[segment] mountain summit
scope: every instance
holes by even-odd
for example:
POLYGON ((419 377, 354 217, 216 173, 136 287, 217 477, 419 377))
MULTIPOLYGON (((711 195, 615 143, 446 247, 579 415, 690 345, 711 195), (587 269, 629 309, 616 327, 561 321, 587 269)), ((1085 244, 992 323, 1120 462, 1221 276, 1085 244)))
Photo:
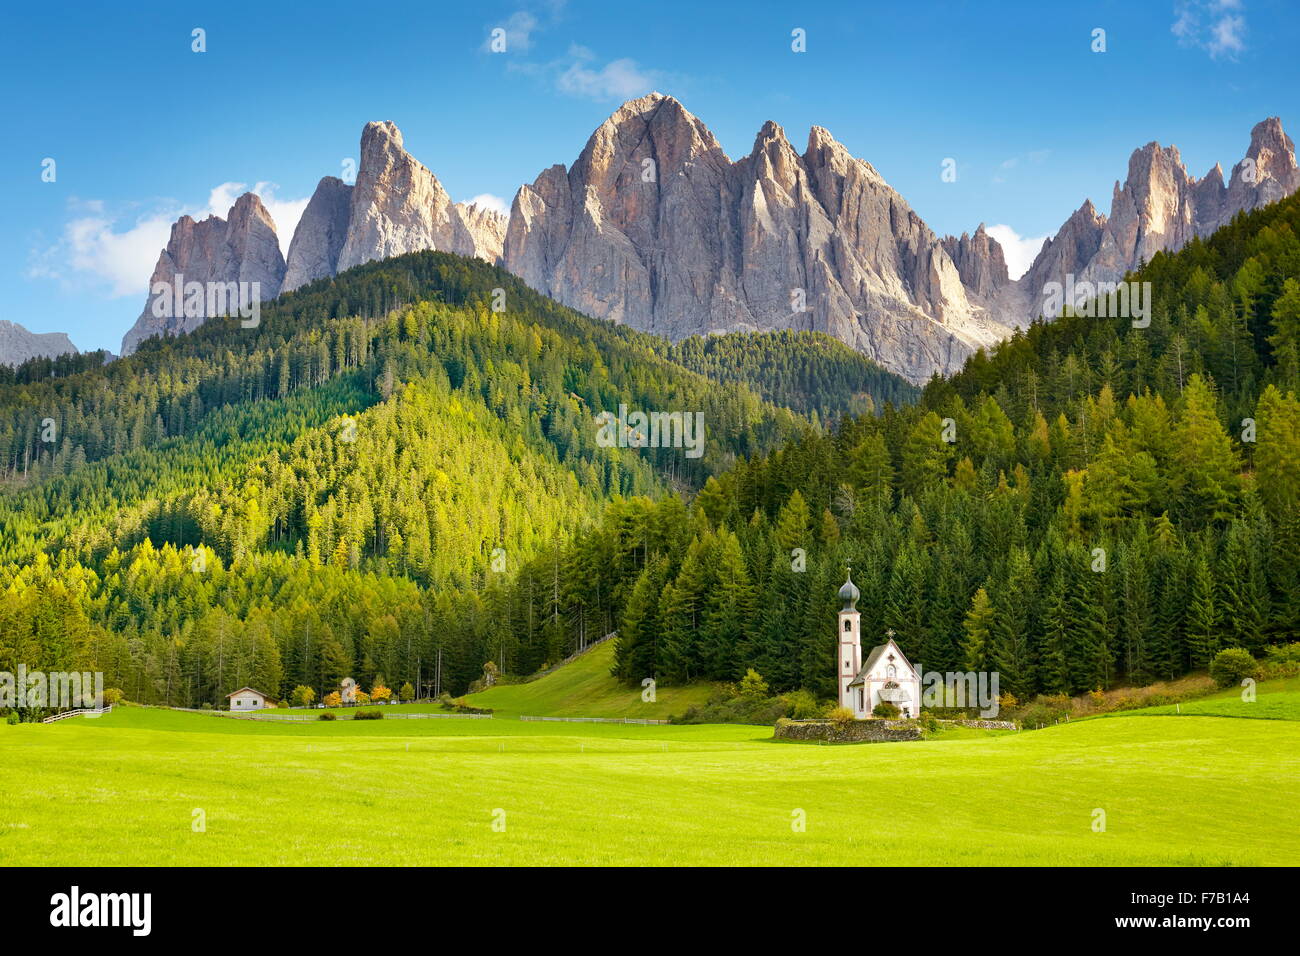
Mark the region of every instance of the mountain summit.
MULTIPOLYGON (((869 162, 855 157, 823 127, 813 126, 800 153, 775 121, 763 124, 748 155, 733 162, 704 123, 671 96, 654 93, 625 102, 594 131, 572 166, 552 165, 517 191, 510 216, 452 200, 435 175, 407 152, 394 122, 371 122, 364 127, 356 185, 323 177, 299 222, 286 261, 281 261, 271 219, 255 196, 242 196, 227 220, 178 220, 152 281, 168 281, 177 271, 190 279, 226 281, 259 276, 267 298, 366 262, 420 250, 442 250, 503 265, 535 289, 575 309, 678 340, 692 335, 742 330, 796 329, 826 332, 914 382, 955 371, 973 351, 1001 340, 1042 313, 1045 287, 1072 274, 1080 281, 1115 281, 1160 251, 1175 251, 1195 236, 1206 236, 1238 214, 1292 194, 1300 185, 1293 143, 1274 116, 1253 127, 1249 149, 1226 182, 1217 164, 1200 180, 1188 175, 1177 149, 1151 142, 1132 153, 1124 183, 1115 182, 1109 217, 1086 201, 1042 248, 1024 277, 1010 281, 1003 251, 982 225, 972 234, 939 238, 869 162)), ((123 343, 124 353, 149 334, 182 332, 203 320, 154 320, 149 305, 123 343)))
POLYGON ((1282 129, 1280 119, 1273 116, 1255 125, 1245 157, 1234 166, 1230 181, 1225 187, 1222 169, 1217 163, 1201 180, 1189 175, 1176 147, 1151 142, 1131 153, 1125 182, 1114 184, 1110 216, 1100 215, 1089 201, 1067 220, 1055 237, 1046 243, 1019 284, 1025 299, 1024 319, 1037 317, 1043 288, 1048 282, 1063 282, 1069 273, 1087 282, 1115 282, 1160 251, 1175 252, 1194 237, 1206 237, 1240 214, 1289 196, 1300 188, 1294 144, 1282 129))
POLYGON ((74 354, 78 351, 65 333, 33 333, 21 325, 0 319, 0 365, 19 365, 30 359, 38 357, 55 357, 69 353, 74 354))
POLYGON ((505 245, 505 266, 535 288, 569 306, 676 339, 700 333, 787 328, 826 331, 914 381, 955 369, 976 347, 997 341, 1011 332, 968 296, 958 270, 939 239, 870 164, 851 156, 824 128, 813 127, 802 155, 791 145, 781 127, 770 121, 761 128, 749 156, 731 162, 707 127, 674 98, 656 93, 625 103, 595 131, 571 169, 553 165, 516 195, 505 245))

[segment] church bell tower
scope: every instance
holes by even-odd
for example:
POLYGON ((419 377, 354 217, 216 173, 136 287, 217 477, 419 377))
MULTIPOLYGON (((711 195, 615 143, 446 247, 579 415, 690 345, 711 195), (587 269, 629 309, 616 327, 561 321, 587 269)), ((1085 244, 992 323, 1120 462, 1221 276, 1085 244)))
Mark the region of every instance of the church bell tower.
POLYGON ((856 602, 860 597, 860 591, 851 581, 851 567, 844 583, 837 594, 843 605, 838 615, 838 697, 839 705, 857 712, 856 702, 850 684, 856 677, 862 665, 860 626, 860 613, 856 608, 856 602))

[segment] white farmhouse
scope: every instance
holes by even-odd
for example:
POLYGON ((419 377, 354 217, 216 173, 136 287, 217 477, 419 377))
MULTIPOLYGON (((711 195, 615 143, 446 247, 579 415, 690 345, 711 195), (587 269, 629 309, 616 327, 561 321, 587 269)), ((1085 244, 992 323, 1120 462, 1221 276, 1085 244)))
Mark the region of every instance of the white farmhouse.
POLYGON ((250 711, 267 707, 268 696, 250 687, 244 687, 226 696, 228 698, 230 711, 250 711))
POLYGON ((921 697, 921 677, 894 641, 892 631, 887 631, 887 642, 873 648, 863 661, 860 631, 860 613, 856 608, 856 602, 861 596, 850 575, 838 593, 843 606, 838 616, 839 648, 838 665, 839 705, 853 711, 856 718, 863 719, 871 716, 874 708, 882 701, 892 702, 904 717, 919 716, 921 697))

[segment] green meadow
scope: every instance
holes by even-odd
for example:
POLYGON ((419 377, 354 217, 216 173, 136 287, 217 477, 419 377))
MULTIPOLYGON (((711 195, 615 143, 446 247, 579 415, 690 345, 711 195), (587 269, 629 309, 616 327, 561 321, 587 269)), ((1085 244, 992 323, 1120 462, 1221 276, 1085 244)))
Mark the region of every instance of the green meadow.
POLYGON ((524 683, 500 685, 466 698, 468 703, 508 716, 529 715, 617 718, 660 719, 685 712, 689 707, 704 704, 714 689, 710 684, 698 684, 656 688, 653 701, 643 700, 643 690, 639 687, 630 688, 610 679, 610 671, 615 659, 613 641, 606 641, 594 647, 571 662, 538 679, 524 683))
MULTIPOLYGON (((1242 699, 1242 688, 1234 687, 1205 697, 1175 705, 1168 705, 1131 712, 1143 715, 1178 716, 1211 716, 1271 720, 1300 720, 1300 676, 1260 684, 1255 700, 1242 699)), ((1125 716, 1123 712, 1109 716, 1125 716)))
POLYGON ((101 718, 74 718, 49 725, 0 725, 0 865, 859 864, 884 858, 895 864, 1259 865, 1300 863, 1300 829, 1293 825, 1300 773, 1300 720, 1248 720, 1185 714, 1177 719, 1141 712, 1020 733, 952 733, 922 742, 844 746, 778 743, 768 727, 579 724, 519 721, 515 718, 264 723, 127 705, 101 718), (1097 809, 1105 812, 1105 832, 1094 831, 1097 809), (202 810, 205 829, 194 830, 195 810, 202 810))

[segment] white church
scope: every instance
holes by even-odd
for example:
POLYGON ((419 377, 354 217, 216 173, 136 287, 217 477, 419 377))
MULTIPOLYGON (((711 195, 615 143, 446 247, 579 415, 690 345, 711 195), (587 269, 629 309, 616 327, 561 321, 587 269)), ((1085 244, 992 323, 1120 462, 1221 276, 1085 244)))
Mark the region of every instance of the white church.
POLYGON ((838 594, 843 606, 839 613, 839 648, 838 667, 839 705, 853 711, 857 719, 871 718, 873 709, 882 701, 893 703, 903 717, 917 717, 920 711, 921 695, 921 677, 894 641, 892 631, 886 631, 887 642, 874 647, 863 661, 860 631, 860 613, 856 608, 856 602, 861 596, 859 589, 851 582, 851 570, 838 594))

